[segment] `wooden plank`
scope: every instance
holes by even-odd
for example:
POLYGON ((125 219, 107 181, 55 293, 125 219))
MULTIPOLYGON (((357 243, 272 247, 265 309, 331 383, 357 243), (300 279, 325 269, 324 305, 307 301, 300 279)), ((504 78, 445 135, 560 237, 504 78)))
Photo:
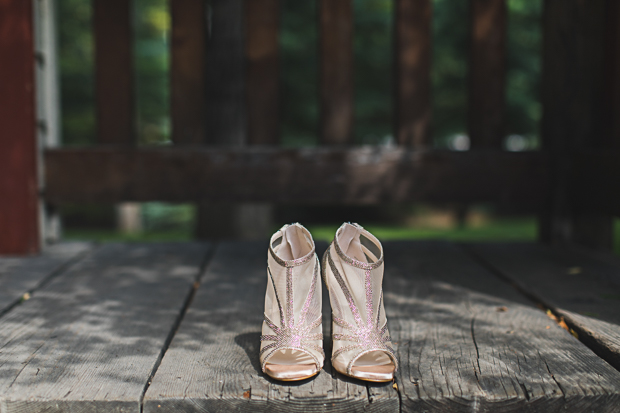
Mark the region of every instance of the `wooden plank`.
POLYGON ((33 15, 32 2, 20 0, 1 0, 0 5, 0 90, 0 125, 2 125, 2 137, 0 141, 0 207, 0 254, 33 254, 39 251, 40 244, 39 236, 37 159, 38 155, 36 132, 35 105, 35 69, 33 15))
POLYGON ((535 300, 565 319, 567 324, 576 331, 581 340, 612 365, 620 370, 620 264, 593 258, 587 254, 574 249, 553 248, 534 244, 508 244, 490 245, 476 245, 472 247, 474 252, 523 291, 527 292, 535 300))
POLYGON ((205 62, 207 27, 207 14, 205 0, 171 0, 170 5, 170 11, 172 24, 171 41, 171 64, 170 71, 172 134, 172 139, 175 144, 200 144, 204 142, 206 134, 205 125, 206 107, 205 62))
MULTIPOLYGON (((333 371, 328 363, 316 378, 299 383, 279 382, 267 379, 261 372, 258 355, 264 306, 264 293, 267 281, 266 268, 267 242, 229 242, 220 245, 202 281, 201 285, 144 398, 144 412, 244 411, 253 412, 362 411, 398 411, 398 397, 381 397, 370 401, 366 383, 346 379, 333 371)), ((328 334, 328 313, 324 312, 324 335, 328 334)), ((380 386, 396 396, 396 392, 389 383, 380 386)))
POLYGON ((598 357, 539 310, 526 302, 512 287, 481 267, 458 248, 446 242, 385 242, 386 270, 384 281, 384 297, 392 336, 398 345, 397 351, 401 365, 397 381, 402 400, 402 411, 433 411, 450 412, 483 411, 504 412, 615 411, 620 400, 620 373, 598 357))
POLYGON ((0 409, 3 413, 22 412, 98 411, 113 412, 140 412, 143 392, 170 339, 191 292, 209 248, 207 244, 189 243, 165 244, 108 244, 53 280, 29 300, 3 317, 0 322, 0 369, 0 409))
POLYGON ((399 145, 415 147, 425 147, 432 146, 431 125, 432 108, 431 101, 431 38, 432 4, 430 0, 396 0, 395 5, 395 48, 394 52, 395 62, 395 136, 399 145))
POLYGON ((472 148, 502 148, 505 131, 505 95, 507 12, 506 0, 471 0, 471 46, 468 115, 468 127, 472 148))
POLYGON ((280 65, 279 56, 279 38, 280 0, 244 0, 246 71, 247 118, 248 144, 277 144, 279 140, 279 126, 280 122, 279 103, 279 69, 280 65))
POLYGON ((548 200, 545 202, 540 237, 543 242, 558 244, 576 242, 592 247, 610 250, 612 246, 610 233, 612 222, 609 216, 603 217, 595 204, 590 204, 585 210, 572 202, 575 182, 572 178, 573 162, 572 153, 581 153, 600 144, 605 122, 604 91, 611 86, 605 84, 605 0, 596 0, 585 2, 578 0, 547 0, 545 4, 543 35, 543 65, 542 98, 543 107, 542 134, 543 150, 548 154, 552 179, 548 200))
POLYGON ((322 144, 344 144, 351 143, 353 139, 353 118, 354 114, 353 97, 353 13, 352 0, 319 0, 319 8, 320 68, 319 72, 320 86, 320 140, 322 144))
POLYGON ((93 0, 93 19, 95 46, 95 85, 97 112, 97 141, 101 144, 122 144, 126 145, 135 144, 136 136, 134 125, 134 89, 132 23, 131 19, 132 13, 130 0, 93 0))
MULTIPOLYGON (((620 374, 531 304, 514 289, 478 265, 460 249, 443 242, 387 242, 386 247, 385 299, 391 332, 396 341, 401 367, 397 379, 401 411, 562 411, 613 411, 620 399, 620 374)), ((330 378, 330 364, 315 379, 295 384, 267 380, 260 372, 258 353, 265 285, 264 262, 266 243, 224 243, 218 251, 144 399, 144 412, 233 410, 238 411, 351 411, 366 409, 373 411, 394 411, 400 407, 392 384, 376 385, 346 380, 338 374, 330 378), (240 250, 245 258, 239 261, 240 250)), ((327 348, 330 340, 325 330, 327 348)))
POLYGON ((25 294, 31 295, 34 290, 49 280, 54 275, 80 258, 92 248, 91 244, 75 242, 55 244, 49 247, 40 255, 26 258, 8 257, 0 258, 0 314, 4 314, 7 310, 23 299, 25 294))
POLYGON ((443 202, 468 201, 508 202, 532 207, 537 205, 546 193, 546 173, 543 156, 539 153, 478 152, 458 153, 446 151, 409 151, 405 149, 373 148, 339 149, 322 148, 282 149, 273 148, 201 149, 195 148, 184 150, 177 148, 130 150, 103 149, 71 149, 51 150, 46 153, 47 199, 51 202, 102 202, 164 200, 173 202, 202 201, 237 201, 371 204, 380 202, 419 201, 443 202))

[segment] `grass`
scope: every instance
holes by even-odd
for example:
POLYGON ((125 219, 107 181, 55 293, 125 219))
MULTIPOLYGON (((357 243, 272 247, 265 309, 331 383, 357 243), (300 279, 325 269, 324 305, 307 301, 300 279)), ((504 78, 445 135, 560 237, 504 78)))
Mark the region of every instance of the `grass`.
POLYGON ((177 230, 163 231, 149 231, 133 234, 124 234, 118 231, 102 229, 72 229, 64 231, 63 238, 65 240, 95 241, 98 242, 174 242, 191 241, 193 237, 190 231, 177 230))
POLYGON ((616 255, 620 255, 620 218, 616 218, 614 221, 614 251, 616 255))
MULTIPOLYGON (((419 227, 415 228, 395 226, 364 225, 365 228, 381 240, 404 239, 440 239, 462 241, 535 241, 537 234, 537 228, 536 221, 532 218, 513 218, 511 219, 499 219, 489 223, 474 227, 466 226, 462 228, 447 228, 419 227)), ((315 240, 331 241, 339 225, 327 226, 310 226, 308 228, 315 240)))
MULTIPOLYGON (((535 241, 537 237, 537 224, 535 218, 503 218, 494 220, 479 226, 467 226, 463 228, 450 228, 446 229, 430 227, 418 227, 390 226, 369 224, 364 227, 382 240, 401 239, 441 239, 459 241, 535 241)), ((98 229, 84 230, 67 229, 64 234, 64 240, 84 240, 102 242, 173 242, 191 241, 194 237, 191 230, 146 231, 138 234, 124 234, 114 230, 104 230, 98 229)), ((311 225, 307 226, 315 239, 330 242, 339 225, 311 225)), ((616 219, 614 223, 615 242, 614 249, 615 254, 620 255, 620 219, 616 219)))
MULTIPOLYGON (((468 240, 476 241, 489 240, 518 240, 527 241, 536 239, 536 223, 534 219, 525 218, 519 219, 501 219, 482 225, 474 227, 465 227, 461 229, 444 229, 429 227, 420 227, 416 228, 367 224, 366 228, 380 239, 384 240, 393 239, 443 239, 463 241, 468 240)), ((113 230, 94 229, 90 230, 69 230, 65 230, 64 239, 70 240, 88 240, 102 242, 146 242, 169 241, 189 241, 193 238, 191 231, 186 230, 164 231, 147 231, 135 234, 126 234, 113 230)), ((339 225, 310 225, 308 228, 316 240, 331 241, 339 225)))

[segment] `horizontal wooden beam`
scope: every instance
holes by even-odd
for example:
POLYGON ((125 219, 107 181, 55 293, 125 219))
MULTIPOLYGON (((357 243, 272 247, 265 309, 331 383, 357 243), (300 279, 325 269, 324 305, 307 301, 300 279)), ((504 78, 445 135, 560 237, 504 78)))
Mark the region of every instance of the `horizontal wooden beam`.
POLYGON ((460 153, 444 151, 414 151, 401 148, 391 149, 373 147, 348 149, 313 148, 303 149, 283 149, 263 147, 229 149, 191 148, 174 148, 133 149, 129 148, 65 149, 48 150, 45 155, 47 183, 45 197, 51 203, 76 202, 160 201, 179 202, 216 201, 299 202, 315 204, 365 204, 410 201, 447 202, 509 202, 515 204, 536 206, 547 190, 547 174, 541 153, 510 153, 498 151, 484 151, 460 153))

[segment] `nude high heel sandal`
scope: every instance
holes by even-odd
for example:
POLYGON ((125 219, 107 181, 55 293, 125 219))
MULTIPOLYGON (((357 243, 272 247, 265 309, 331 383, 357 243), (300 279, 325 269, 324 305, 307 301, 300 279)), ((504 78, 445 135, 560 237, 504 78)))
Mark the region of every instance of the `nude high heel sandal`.
POLYGON ((308 230, 296 222, 291 225, 285 225, 272 236, 269 246, 268 263, 268 281, 265 299, 265 317, 262 328, 261 345, 259 356, 263 372, 275 379, 286 381, 302 380, 314 376, 321 370, 324 361, 321 308, 322 304, 319 261, 316 255, 314 242, 308 230))
POLYGON ((384 307, 382 287, 384 258, 381 244, 378 239, 357 224, 344 223, 337 231, 334 239, 323 257, 323 279, 329 291, 332 313, 332 335, 333 343, 332 364, 337 371, 348 376, 367 381, 384 382, 393 380, 398 364, 390 339, 384 307))

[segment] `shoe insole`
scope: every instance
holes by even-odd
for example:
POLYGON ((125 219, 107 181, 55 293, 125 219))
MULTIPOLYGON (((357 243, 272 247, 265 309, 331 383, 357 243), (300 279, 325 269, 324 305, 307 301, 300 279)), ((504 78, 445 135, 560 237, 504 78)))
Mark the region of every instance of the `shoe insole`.
POLYGON ((315 365, 314 359, 308 354, 304 352, 298 350, 284 349, 285 350, 280 350, 273 354, 269 359, 268 364, 288 365, 309 364, 315 365))
POLYGON ((304 352, 296 350, 287 349, 278 351, 269 359, 265 366, 266 373, 275 378, 291 380, 308 377, 316 373, 317 369, 314 359, 304 352))
POLYGON ((383 352, 379 351, 375 351, 364 355, 357 359, 351 369, 353 374, 367 379, 381 381, 388 381, 392 379, 395 367, 391 359, 383 352))
POLYGON ((356 360, 354 366, 358 367, 367 366, 372 366, 392 364, 392 361, 386 353, 382 351, 374 351, 363 355, 356 360))

